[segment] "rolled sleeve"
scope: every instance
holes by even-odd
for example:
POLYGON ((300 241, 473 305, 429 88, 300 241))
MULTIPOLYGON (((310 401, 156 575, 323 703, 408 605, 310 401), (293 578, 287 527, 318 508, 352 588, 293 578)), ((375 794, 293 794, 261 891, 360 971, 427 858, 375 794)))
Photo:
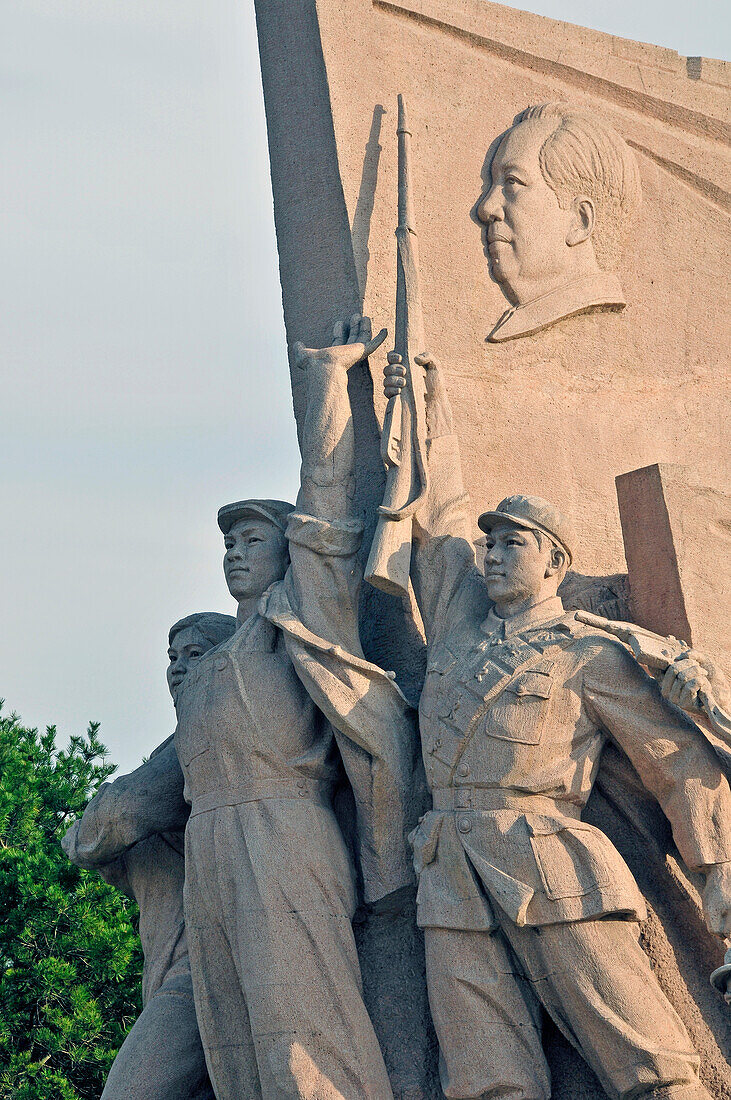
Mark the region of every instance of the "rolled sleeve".
POLYGON ((289 515, 286 537, 290 543, 320 555, 331 557, 345 557, 354 555, 359 551, 362 541, 364 526, 359 520, 331 521, 296 511, 289 515))

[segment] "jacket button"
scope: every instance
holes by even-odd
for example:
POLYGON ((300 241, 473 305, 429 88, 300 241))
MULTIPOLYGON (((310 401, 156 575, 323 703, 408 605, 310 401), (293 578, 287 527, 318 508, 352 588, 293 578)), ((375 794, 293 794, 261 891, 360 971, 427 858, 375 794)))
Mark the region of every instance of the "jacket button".
POLYGON ((227 657, 223 656, 216 657, 215 666, 217 670, 222 671, 226 668, 227 664, 227 657))
POLYGON ((457 774, 461 777, 466 777, 470 774, 470 770, 469 766, 465 763, 460 763, 457 768, 457 774))
POLYGON ((472 823, 469 817, 461 817, 458 822, 458 830, 462 833, 469 833, 472 828, 472 823))

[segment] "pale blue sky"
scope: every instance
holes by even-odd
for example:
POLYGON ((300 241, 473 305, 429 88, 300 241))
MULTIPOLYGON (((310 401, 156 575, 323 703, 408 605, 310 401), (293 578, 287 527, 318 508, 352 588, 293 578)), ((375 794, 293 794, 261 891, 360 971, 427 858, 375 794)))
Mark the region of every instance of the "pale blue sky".
MULTIPOLYGON (((2 448, 0 504, 3 526, 0 580, 0 696, 30 724, 57 723, 61 741, 97 718, 112 758, 126 771, 173 730, 173 712, 165 686, 166 630, 175 619, 194 610, 232 610, 220 571, 221 545, 214 517, 219 504, 248 495, 294 496, 299 462, 289 393, 253 6, 248 0, 4 0, 0 18, 2 286, 2 448)), ((728 5, 719 1, 547 0, 512 6, 670 47, 686 55, 728 56, 731 34, 728 5)))

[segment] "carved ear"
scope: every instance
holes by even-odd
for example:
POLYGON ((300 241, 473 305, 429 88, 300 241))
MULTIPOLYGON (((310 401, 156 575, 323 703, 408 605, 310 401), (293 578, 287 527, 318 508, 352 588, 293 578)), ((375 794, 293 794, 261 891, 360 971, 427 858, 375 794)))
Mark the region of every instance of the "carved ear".
POLYGON ((553 576, 561 572, 567 564, 567 556, 564 550, 557 546, 553 546, 551 550, 550 560, 545 573, 546 578, 553 576))
POLYGON ((577 196, 573 204, 571 222, 566 240, 567 245, 573 246, 590 239, 594 229, 595 221, 595 209, 593 200, 586 196, 577 196))

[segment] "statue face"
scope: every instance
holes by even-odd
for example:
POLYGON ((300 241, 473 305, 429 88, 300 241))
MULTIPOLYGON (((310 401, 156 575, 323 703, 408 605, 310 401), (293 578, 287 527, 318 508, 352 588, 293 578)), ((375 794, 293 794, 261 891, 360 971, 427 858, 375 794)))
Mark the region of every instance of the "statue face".
POLYGON ((521 602, 540 595, 551 560, 551 543, 545 539, 541 547, 532 531, 519 528, 510 523, 496 525, 485 539, 486 552, 484 563, 484 575, 489 598, 498 605, 521 602))
POLYGON ((497 149, 491 165, 491 186, 479 203, 477 213, 485 228, 490 273, 513 305, 520 305, 542 296, 573 277, 571 249, 567 241, 573 218, 573 210, 561 210, 556 195, 543 178, 539 161, 540 150, 551 129, 546 123, 536 120, 522 123, 510 130, 497 149))
POLYGON ((167 680, 169 689, 174 702, 179 687, 188 672, 190 665, 211 648, 211 643, 204 638, 195 626, 189 626, 178 631, 174 636, 168 650, 169 664, 167 670, 167 680))
POLYGON ((271 584, 283 577, 287 562, 287 542, 283 532, 263 519, 245 517, 233 525, 224 539, 226 550, 223 562, 226 582, 232 596, 239 601, 247 598, 260 596, 271 584))

